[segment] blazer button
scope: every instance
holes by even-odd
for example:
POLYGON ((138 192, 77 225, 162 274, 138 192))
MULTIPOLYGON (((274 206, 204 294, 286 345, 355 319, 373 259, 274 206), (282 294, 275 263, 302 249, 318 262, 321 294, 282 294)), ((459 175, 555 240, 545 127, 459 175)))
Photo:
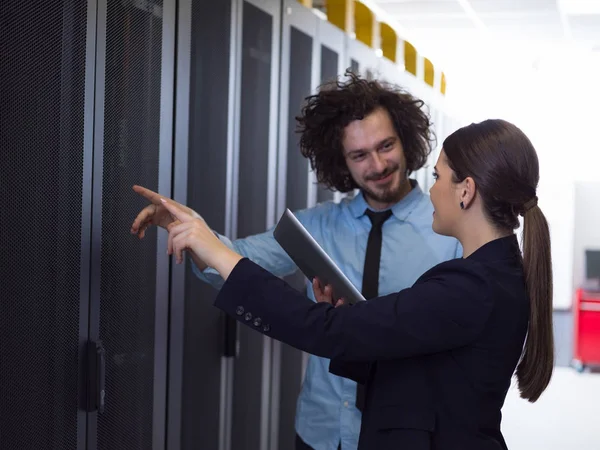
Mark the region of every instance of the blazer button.
POLYGON ((250 321, 252 318, 252 314, 249 312, 247 312, 245 316, 245 320, 248 321, 250 321))
POLYGON ((239 316, 241 316, 244 312, 244 308, 242 306, 238 306, 236 310, 236 314, 239 316))
POLYGON ((263 328, 263 330, 265 333, 270 331, 271 327, 270 329, 270 325, 266 324, 263 328))
POLYGON ((258 317, 254 319, 253 324, 254 326, 259 327, 260 327, 262 323, 262 319, 259 317, 258 317))

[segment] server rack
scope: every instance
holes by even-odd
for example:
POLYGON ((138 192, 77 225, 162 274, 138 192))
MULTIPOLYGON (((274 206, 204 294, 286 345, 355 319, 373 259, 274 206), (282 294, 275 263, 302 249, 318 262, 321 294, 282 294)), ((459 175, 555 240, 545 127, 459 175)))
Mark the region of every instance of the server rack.
MULTIPOLYGON (((316 200, 316 179, 310 168, 309 161, 301 155, 295 117, 300 113, 305 97, 313 93, 320 82, 321 53, 319 43, 319 19, 312 11, 293 0, 284 0, 282 14, 281 45, 281 81, 280 86, 278 164, 277 217, 281 215, 286 208, 297 211, 314 205, 316 200)), ((295 439, 295 424, 296 402, 302 383, 304 371, 303 353, 277 341, 273 341, 272 360, 273 364, 272 379, 270 449, 293 448, 295 439)), ((306 280, 302 273, 298 272, 292 276, 286 277, 286 281, 300 291, 306 290, 306 280)))
POLYGON ((2 67, 2 125, 2 168, 16 178, 2 187, 1 197, 10 206, 2 211, 3 244, 27 241, 18 252, 4 252, 1 266, 2 288, 1 366, 2 388, 0 443, 3 448, 115 449, 163 449, 165 427, 168 260, 163 250, 167 237, 153 232, 141 243, 126 231, 143 203, 131 190, 131 184, 140 183, 169 194, 171 175, 175 2, 105 0, 82 2, 58 0, 32 5, 12 1, 2 5, 2 48, 10 51, 2 67), (16 210, 29 227, 10 219, 8 212, 16 210))
POLYGON ((165 252, 166 234, 152 228, 142 242, 125 233, 136 214, 147 203, 131 190, 132 184, 140 184, 170 196, 174 53, 175 3, 158 0, 143 2, 111 0, 99 0, 96 42, 96 88, 94 126, 94 171, 92 187, 92 237, 89 341, 105 348, 105 408, 90 412, 88 416, 87 449, 129 448, 134 449, 163 449, 166 411, 166 369, 168 286, 169 260, 165 252))
POLYGON ((6 0, 0 10, 0 47, 3 53, 0 68, 0 198, 4 204, 0 212, 0 278, 0 447, 8 450, 49 448, 84 449, 86 433, 86 380, 84 374, 89 313, 90 189, 93 129, 91 125, 93 98, 93 40, 96 14, 94 1, 84 2, 50 1, 43 4, 25 4, 16 0, 6 0))
MULTIPOLYGON (((213 2, 205 0, 179 0, 175 125, 173 199, 199 211, 214 230, 229 237, 235 237, 233 226, 236 213, 234 209, 237 159, 236 136, 239 119, 235 111, 238 105, 235 83, 238 65, 238 6, 233 2, 213 2)), ((187 258, 184 265, 173 266, 171 274, 171 311, 169 377, 168 448, 181 449, 211 448, 220 450, 231 448, 233 370, 236 353, 236 333, 231 321, 212 306, 217 291, 198 279, 193 273, 191 261, 187 258)))
MULTIPOLYGON (((239 164, 237 190, 237 202, 233 208, 237 213, 237 220, 233 228, 236 236, 241 238, 264 231, 275 223, 277 142, 277 118, 278 112, 281 3, 264 0, 243 0, 238 3, 241 32, 238 42, 240 50, 240 66, 236 78, 239 83, 239 164)), ((270 434, 269 422, 271 402, 272 352, 272 340, 245 327, 239 327, 239 352, 235 365, 233 386, 232 449, 267 450, 270 434)))

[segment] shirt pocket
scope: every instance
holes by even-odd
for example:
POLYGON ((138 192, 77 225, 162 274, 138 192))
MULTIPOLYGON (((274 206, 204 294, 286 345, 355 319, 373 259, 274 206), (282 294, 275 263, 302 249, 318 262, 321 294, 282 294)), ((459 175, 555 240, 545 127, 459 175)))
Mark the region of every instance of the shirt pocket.
POLYGON ((375 442, 374 448, 381 450, 396 450, 400 449, 421 450, 432 450, 433 434, 435 427, 435 415, 432 411, 411 409, 404 406, 384 406, 376 409, 376 413, 373 418, 375 422, 373 426, 377 429, 374 436, 375 442))

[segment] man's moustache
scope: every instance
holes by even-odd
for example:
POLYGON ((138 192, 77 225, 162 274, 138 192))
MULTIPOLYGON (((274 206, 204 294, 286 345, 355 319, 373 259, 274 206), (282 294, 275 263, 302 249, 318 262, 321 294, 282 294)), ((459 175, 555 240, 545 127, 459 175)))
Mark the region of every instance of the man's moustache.
POLYGON ((396 167, 385 171, 381 174, 376 174, 367 176, 366 179, 370 181, 375 181, 381 179, 382 179, 388 176, 392 173, 398 170, 398 167, 396 167))

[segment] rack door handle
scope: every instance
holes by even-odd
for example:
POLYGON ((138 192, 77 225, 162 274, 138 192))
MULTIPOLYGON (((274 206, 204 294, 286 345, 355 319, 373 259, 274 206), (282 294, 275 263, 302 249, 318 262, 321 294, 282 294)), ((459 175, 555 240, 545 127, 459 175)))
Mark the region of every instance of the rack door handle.
POLYGON ((88 366, 87 375, 88 384, 87 389, 87 412, 94 412, 103 413, 105 406, 105 350, 101 341, 89 341, 87 345, 87 362, 88 366))

